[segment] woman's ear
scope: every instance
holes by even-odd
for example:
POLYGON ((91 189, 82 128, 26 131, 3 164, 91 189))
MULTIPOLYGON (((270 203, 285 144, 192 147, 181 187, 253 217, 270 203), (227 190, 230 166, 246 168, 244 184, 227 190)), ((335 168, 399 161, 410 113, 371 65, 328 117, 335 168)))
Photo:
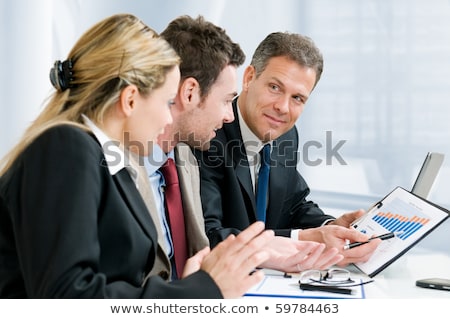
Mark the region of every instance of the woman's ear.
POLYGON ((123 89, 122 90, 120 94, 119 104, 119 108, 121 112, 122 113, 127 117, 129 117, 132 113, 136 106, 137 101, 137 97, 139 93, 139 92, 138 88, 134 85, 129 85, 123 89))

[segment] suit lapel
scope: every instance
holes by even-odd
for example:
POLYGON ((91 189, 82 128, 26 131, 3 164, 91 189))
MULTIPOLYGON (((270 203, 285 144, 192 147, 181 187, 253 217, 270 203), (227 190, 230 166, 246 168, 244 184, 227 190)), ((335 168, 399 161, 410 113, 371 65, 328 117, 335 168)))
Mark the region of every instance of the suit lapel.
POLYGON ((279 198, 285 198, 286 196, 289 174, 291 174, 291 170, 286 169, 286 165, 292 165, 292 161, 288 161, 287 154, 293 154, 285 149, 281 149, 283 146, 283 142, 278 139, 273 141, 273 144, 271 156, 271 167, 269 181, 269 189, 276 189, 278 192, 269 192, 269 202, 266 223, 275 227, 278 223, 278 219, 282 210, 283 202, 279 198))
POLYGON ((186 232, 188 243, 188 252, 190 257, 200 250, 209 245, 209 241, 206 235, 200 195, 200 181, 197 163, 196 159, 191 151, 189 146, 180 142, 175 149, 175 158, 177 165, 177 169, 183 202, 183 210, 185 222, 186 232))
POLYGON ((232 156, 236 175, 242 187, 245 191, 247 195, 251 202, 254 213, 256 210, 256 204, 255 199, 247 155, 240 130, 238 114, 237 113, 237 98, 233 102, 233 108, 235 119, 231 124, 224 125, 224 130, 227 135, 227 143, 226 147, 231 151, 232 156))
POLYGON ((256 203, 253 188, 247 157, 238 162, 235 162, 235 169, 236 175, 241 185, 245 191, 251 202, 254 212, 256 209, 256 203))
MULTIPOLYGON (((139 174, 139 182, 138 180, 139 187, 139 191, 144 200, 145 204, 153 221, 159 225, 161 224, 160 218, 158 211, 155 201, 155 197, 149 181, 145 167, 139 166, 140 169, 139 174)), ((163 235, 160 227, 156 227, 158 235, 158 244, 163 247, 163 235)))
POLYGON ((131 211, 147 235, 151 238, 157 233, 155 226, 153 222, 148 213, 146 206, 133 181, 127 170, 124 168, 114 175, 114 178, 121 192, 123 197, 128 204, 131 211))
MULTIPOLYGON (((170 261, 164 249, 164 235, 162 232, 161 222, 161 218, 155 202, 155 196, 148 177, 147 172, 144 166, 139 165, 135 165, 138 172, 138 178, 139 192, 143 199, 148 211, 151 218, 156 225, 157 239, 158 244, 157 253, 159 257, 155 261, 155 274, 157 274, 162 268, 167 270, 170 273, 171 269, 170 261), (156 263, 160 263, 163 265, 156 265, 156 263)), ((154 274, 153 270, 151 273, 154 274)))

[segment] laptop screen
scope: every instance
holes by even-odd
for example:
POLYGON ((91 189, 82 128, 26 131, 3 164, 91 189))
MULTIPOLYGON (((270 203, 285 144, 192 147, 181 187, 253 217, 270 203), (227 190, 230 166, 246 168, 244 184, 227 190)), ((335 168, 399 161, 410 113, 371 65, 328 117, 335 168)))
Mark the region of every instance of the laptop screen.
POLYGON ((444 159, 444 154, 433 152, 429 152, 426 157, 421 168, 411 191, 413 193, 425 199, 428 198, 429 194, 437 176, 444 159))

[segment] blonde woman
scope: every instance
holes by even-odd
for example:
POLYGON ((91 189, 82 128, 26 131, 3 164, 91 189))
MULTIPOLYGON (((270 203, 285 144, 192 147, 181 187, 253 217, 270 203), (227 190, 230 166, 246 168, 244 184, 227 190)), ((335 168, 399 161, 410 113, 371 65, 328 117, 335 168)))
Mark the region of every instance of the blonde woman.
POLYGON ((262 249, 273 236, 271 231, 261 232, 264 227, 260 222, 238 236, 231 236, 211 252, 206 247, 188 260, 181 280, 168 283, 158 276, 147 276, 154 264, 157 242, 156 229, 138 189, 140 175, 132 157, 148 155, 149 146, 172 120, 169 108, 176 94, 180 77, 179 58, 170 46, 137 18, 131 15, 119 14, 102 20, 81 36, 64 62, 57 61, 51 70, 50 78, 56 90, 43 111, 29 128, 20 142, 5 158, 0 175, 0 298, 220 298, 238 297, 262 278, 262 274, 251 270, 269 257, 262 249))

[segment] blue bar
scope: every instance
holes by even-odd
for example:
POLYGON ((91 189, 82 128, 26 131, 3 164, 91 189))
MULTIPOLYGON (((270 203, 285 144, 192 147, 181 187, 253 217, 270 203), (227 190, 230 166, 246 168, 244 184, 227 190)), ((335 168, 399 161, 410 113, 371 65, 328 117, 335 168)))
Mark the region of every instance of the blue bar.
POLYGON ((402 239, 406 239, 414 233, 424 225, 420 223, 418 223, 405 234, 400 235, 400 236, 402 239))
MULTIPOLYGON (((390 218, 389 222, 387 223, 385 227, 387 230, 392 231, 393 225, 395 225, 397 223, 398 219, 398 216, 397 218, 394 214, 394 216, 390 218)), ((396 215, 398 215, 397 213, 396 215)))
POLYGON ((417 222, 408 221, 407 225, 408 223, 407 227, 406 227, 403 229, 402 229, 405 233, 402 235, 405 236, 407 232, 408 232, 417 225, 417 222))
POLYGON ((392 232, 397 231, 400 226, 401 228, 402 222, 401 223, 400 219, 396 219, 395 223, 392 226, 392 230, 391 230, 392 232))

